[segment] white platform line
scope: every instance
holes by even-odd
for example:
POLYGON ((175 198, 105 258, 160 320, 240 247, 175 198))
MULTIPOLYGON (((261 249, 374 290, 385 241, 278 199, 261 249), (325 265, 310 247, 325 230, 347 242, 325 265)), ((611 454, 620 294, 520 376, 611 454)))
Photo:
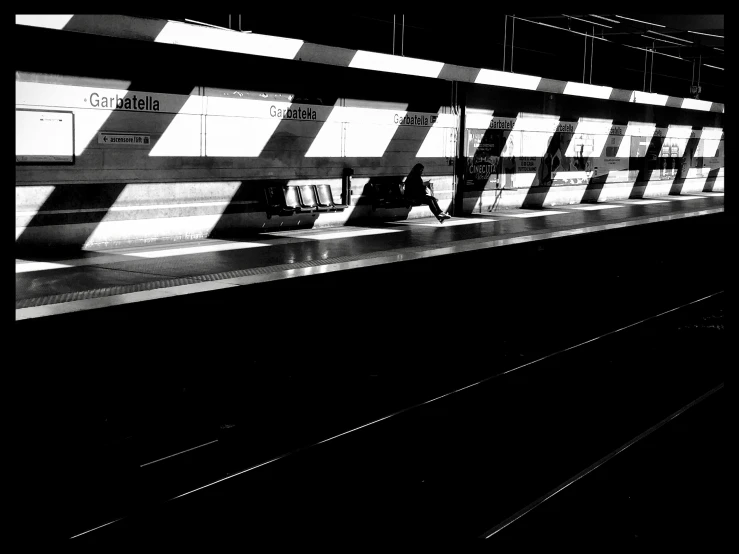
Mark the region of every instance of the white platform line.
POLYGON ((401 232, 401 230, 395 229, 383 229, 368 228, 349 231, 334 231, 317 233, 289 234, 291 235, 272 233, 269 234, 283 237, 288 236, 292 238, 300 238, 310 240, 328 240, 341 238, 345 238, 383 234, 401 232))
POLYGON ((644 199, 635 199, 631 200, 613 201, 626 205, 644 205, 660 203, 668 203, 668 200, 644 199))
POLYGON ((21 273, 39 271, 58 269, 69 269, 71 266, 67 264, 47 262, 16 260, 16 274, 21 273))
POLYGON ((564 211, 546 210, 544 211, 540 211, 528 213, 515 213, 509 214, 501 212, 500 211, 499 215, 509 217, 523 218, 532 217, 538 217, 551 215, 566 214, 570 212, 564 211))
POLYGON ((21 273, 57 269, 66 269, 70 268, 132 261, 143 258, 150 259, 224 251, 270 246, 266 243, 250 242, 234 242, 229 243, 160 249, 155 250, 133 249, 125 253, 121 253, 49 262, 39 262, 16 259, 16 274, 21 273))
POLYGON ((704 197, 698 196, 681 195, 677 196, 671 196, 667 198, 670 200, 686 200, 701 199, 704 197))
POLYGON ((471 219, 467 218, 452 218, 451 220, 447 220, 443 223, 437 222, 427 222, 404 221, 390 221, 391 224, 409 226, 421 226, 439 228, 482 223, 496 221, 496 219, 488 218, 475 218, 471 219))
POLYGON ((606 204, 602 204, 588 205, 585 204, 581 205, 575 205, 567 206, 568 209, 572 209, 586 211, 606 209, 613 208, 622 208, 626 206, 622 205, 606 204))

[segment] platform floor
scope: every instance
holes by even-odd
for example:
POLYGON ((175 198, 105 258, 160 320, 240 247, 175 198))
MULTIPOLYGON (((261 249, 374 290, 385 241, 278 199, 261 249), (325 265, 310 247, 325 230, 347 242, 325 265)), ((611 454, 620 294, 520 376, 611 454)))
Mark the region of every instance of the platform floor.
POLYGON ((274 231, 234 240, 203 240, 185 243, 99 250, 16 259, 16 320, 21 320, 240 286, 262 282, 404 261, 533 241, 538 241, 720 212, 724 210, 723 192, 688 194, 589 204, 579 204, 536 210, 517 209, 472 214, 438 223, 434 218, 391 221, 330 229, 274 231))

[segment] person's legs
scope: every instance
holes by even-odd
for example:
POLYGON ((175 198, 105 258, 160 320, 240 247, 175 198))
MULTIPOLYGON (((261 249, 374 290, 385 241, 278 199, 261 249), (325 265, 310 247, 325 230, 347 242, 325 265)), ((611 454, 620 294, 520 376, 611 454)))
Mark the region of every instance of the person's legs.
POLYGON ((431 208, 434 213, 434 215, 438 218, 446 219, 451 217, 446 212, 442 212, 439 206, 436 198, 432 196, 429 196, 433 204, 431 208))
POLYGON ((439 206, 436 198, 432 196, 427 197, 430 199, 431 203, 429 204, 434 215, 438 216, 442 211, 439 206))
POLYGON ((438 218, 441 211, 435 198, 431 196, 425 196, 420 201, 425 204, 428 205, 433 214, 438 218))

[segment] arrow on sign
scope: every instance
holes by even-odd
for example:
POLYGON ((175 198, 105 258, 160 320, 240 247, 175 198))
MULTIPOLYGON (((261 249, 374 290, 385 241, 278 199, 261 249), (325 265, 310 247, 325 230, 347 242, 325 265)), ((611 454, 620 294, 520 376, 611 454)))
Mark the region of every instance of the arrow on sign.
POLYGON ((107 142, 108 140, 107 136, 104 136, 103 138, 104 142, 107 142))

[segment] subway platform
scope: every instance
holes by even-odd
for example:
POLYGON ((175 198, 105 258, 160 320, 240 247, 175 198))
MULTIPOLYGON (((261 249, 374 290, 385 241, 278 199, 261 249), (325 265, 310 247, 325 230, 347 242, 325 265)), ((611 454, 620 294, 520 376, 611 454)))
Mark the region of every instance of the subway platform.
POLYGON ((207 292, 252 284, 381 265, 595 232, 723 212, 724 192, 704 192, 690 195, 675 195, 588 204, 576 204, 535 210, 523 209, 477 212, 440 223, 433 218, 394 220, 329 229, 272 231, 231 240, 215 239, 184 243, 65 253, 49 253, 16 258, 16 321, 207 292))

